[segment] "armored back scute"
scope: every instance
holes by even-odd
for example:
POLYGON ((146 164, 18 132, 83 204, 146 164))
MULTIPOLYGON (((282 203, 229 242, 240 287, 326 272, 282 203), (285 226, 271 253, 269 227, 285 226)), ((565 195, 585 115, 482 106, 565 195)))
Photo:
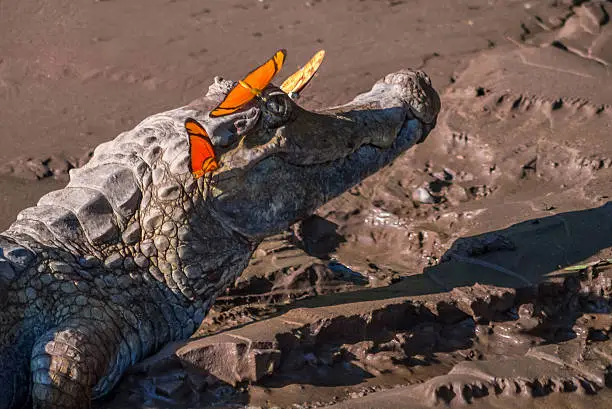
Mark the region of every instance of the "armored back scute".
POLYGON ((32 262, 36 257, 34 252, 17 243, 16 241, 6 236, 0 235, 0 306, 6 305, 7 297, 6 293, 10 282, 19 278, 20 273, 24 271, 32 262))

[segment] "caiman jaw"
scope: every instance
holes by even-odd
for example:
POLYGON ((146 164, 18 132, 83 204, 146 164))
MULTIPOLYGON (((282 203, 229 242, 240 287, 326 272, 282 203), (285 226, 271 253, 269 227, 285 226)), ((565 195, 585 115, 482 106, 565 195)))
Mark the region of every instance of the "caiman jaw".
MULTIPOLYGON (((387 134, 375 135, 368 141, 362 144, 360 148, 365 145, 371 145, 377 148, 383 149, 387 149, 391 147, 396 139, 397 139, 407 132, 411 127, 409 124, 411 120, 415 120, 415 119, 408 110, 404 113, 405 117, 399 128, 396 132, 387 134)), ((419 123, 421 122, 417 120, 419 123)))
POLYGON ((415 128, 417 124, 421 130, 415 143, 420 141, 425 125, 415 118, 408 108, 401 106, 380 109, 375 114, 361 107, 341 113, 314 113, 303 110, 297 106, 293 107, 293 119, 283 126, 270 130, 263 129, 257 136, 245 135, 246 140, 258 138, 266 142, 250 147, 248 143, 242 143, 223 157, 223 171, 229 171, 234 175, 243 171, 247 171, 258 163, 272 156, 279 156, 289 164, 303 166, 328 163, 340 160, 351 155, 364 146, 368 145, 381 149, 389 149, 401 135, 415 137, 415 128))

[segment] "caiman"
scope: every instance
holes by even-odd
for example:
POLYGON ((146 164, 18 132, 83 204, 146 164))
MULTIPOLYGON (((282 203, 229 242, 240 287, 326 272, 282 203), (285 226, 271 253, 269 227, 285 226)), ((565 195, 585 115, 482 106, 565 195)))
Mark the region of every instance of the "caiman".
POLYGON ((180 108, 150 116, 134 128, 97 147, 87 165, 70 171, 70 181, 64 189, 45 194, 35 206, 23 210, 8 230, 0 234, 0 408, 89 408, 93 399, 103 397, 116 385, 127 368, 159 350, 164 344, 192 336, 216 298, 242 273, 259 242, 313 213, 322 204, 345 191, 388 164, 414 144, 423 141, 435 124, 441 101, 424 72, 405 70, 387 75, 369 90, 345 105, 313 112, 303 109, 278 88, 270 84, 261 95, 233 114, 211 119, 209 112, 222 100, 234 83, 217 77, 205 96, 180 108), (194 118, 205 128, 218 155, 219 168, 197 180, 191 173, 189 143, 185 125, 186 118, 194 118))

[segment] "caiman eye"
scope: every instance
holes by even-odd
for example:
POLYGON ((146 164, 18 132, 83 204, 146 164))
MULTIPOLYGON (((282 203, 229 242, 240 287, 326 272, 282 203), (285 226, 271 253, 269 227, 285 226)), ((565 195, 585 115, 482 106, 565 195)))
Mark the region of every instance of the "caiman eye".
POLYGON ((292 102, 288 96, 284 93, 276 93, 267 96, 264 109, 262 109, 263 118, 268 128, 277 128, 284 125, 291 117, 292 107, 292 102))
POLYGON ((271 95, 267 100, 266 105, 266 109, 272 113, 275 114, 282 115, 285 109, 285 101, 284 101, 282 96, 280 95, 271 95))

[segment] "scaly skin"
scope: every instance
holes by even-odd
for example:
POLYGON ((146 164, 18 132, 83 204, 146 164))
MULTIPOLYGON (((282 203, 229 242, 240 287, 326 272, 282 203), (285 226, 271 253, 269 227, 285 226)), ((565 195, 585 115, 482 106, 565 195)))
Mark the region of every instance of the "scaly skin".
POLYGON ((23 210, 15 222, 0 238, 0 409, 28 407, 73 409, 90 407, 91 400, 107 394, 120 379, 125 370, 169 342, 188 338, 198 327, 217 295, 228 287, 245 268, 254 249, 264 237, 281 231, 388 163, 430 132, 439 110, 439 99, 425 74, 405 71, 389 75, 349 104, 317 113, 305 111, 272 85, 265 90, 267 102, 256 100, 236 114, 214 119, 207 115, 233 83, 217 78, 206 96, 187 106, 149 117, 133 129, 98 147, 88 165, 71 171, 68 187, 42 196, 37 206, 23 210), (183 124, 188 116, 203 123, 220 155, 221 167, 212 176, 194 180, 189 171, 188 139, 183 124))

